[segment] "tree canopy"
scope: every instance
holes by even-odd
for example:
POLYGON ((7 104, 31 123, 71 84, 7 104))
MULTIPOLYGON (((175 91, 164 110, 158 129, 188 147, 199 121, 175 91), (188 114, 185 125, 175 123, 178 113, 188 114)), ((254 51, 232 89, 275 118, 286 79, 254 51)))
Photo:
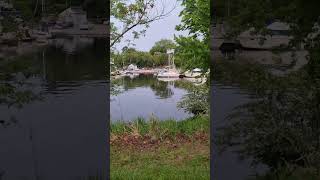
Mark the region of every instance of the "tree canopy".
POLYGON ((183 0, 182 5, 184 8, 180 14, 182 20, 181 24, 175 28, 180 31, 185 30, 189 31, 189 36, 187 37, 180 36, 175 38, 178 45, 176 53, 177 59, 176 63, 184 64, 186 68, 190 68, 199 67, 207 70, 210 66, 210 52, 209 48, 210 36, 209 30, 210 30, 210 0, 183 0))
POLYGON ((130 2, 125 0, 111 0, 111 32, 110 36, 111 40, 110 45, 112 48, 116 43, 120 42, 124 35, 131 31, 134 36, 134 38, 138 38, 140 35, 144 35, 147 29, 152 22, 156 21, 168 16, 175 8, 176 4, 173 5, 173 7, 167 7, 168 2, 163 1, 149 0, 135 0, 130 2), (142 30, 136 31, 135 29, 137 26, 144 27, 142 30))
POLYGON ((164 53, 166 53, 167 49, 173 49, 177 46, 175 44, 172 40, 166 39, 161 39, 161 40, 156 42, 152 48, 151 47, 150 52, 153 56, 155 52, 164 53))

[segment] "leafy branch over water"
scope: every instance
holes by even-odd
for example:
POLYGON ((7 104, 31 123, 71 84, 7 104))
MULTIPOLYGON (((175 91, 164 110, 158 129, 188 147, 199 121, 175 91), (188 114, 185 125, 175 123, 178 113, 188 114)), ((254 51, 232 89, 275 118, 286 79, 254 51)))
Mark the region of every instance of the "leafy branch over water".
MULTIPOLYGON (((42 98, 40 94, 36 94, 32 89, 32 83, 27 82, 35 70, 28 68, 29 66, 28 62, 12 59, 7 62, 3 62, 0 66, 0 71, 2 72, 0 75, 0 105, 5 105, 9 108, 13 107, 18 108, 22 108, 26 104, 30 103, 37 100, 41 100, 42 98)), ((12 118, 8 120, 3 120, 1 121, 11 122, 14 117, 10 117, 12 118)), ((7 124, 6 122, 2 124, 7 124)))
POLYGON ((221 128, 217 136, 217 142, 222 149, 229 146, 236 146, 241 157, 253 157, 255 163, 263 163, 269 166, 273 172, 281 169, 285 167, 295 168, 300 167, 315 169, 319 169, 320 159, 319 147, 320 139, 320 125, 319 121, 320 115, 319 102, 319 84, 315 83, 315 74, 310 74, 309 65, 296 72, 290 74, 284 77, 277 77, 272 75, 258 65, 249 64, 237 62, 216 63, 214 74, 214 80, 226 83, 237 84, 241 87, 249 90, 256 98, 256 99, 235 109, 227 119, 231 122, 230 126, 221 128))

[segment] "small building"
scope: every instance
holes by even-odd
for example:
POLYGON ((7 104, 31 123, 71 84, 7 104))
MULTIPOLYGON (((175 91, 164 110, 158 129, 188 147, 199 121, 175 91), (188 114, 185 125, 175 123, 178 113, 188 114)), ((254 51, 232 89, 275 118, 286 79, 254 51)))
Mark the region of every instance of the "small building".
POLYGON ((58 22, 64 26, 65 27, 73 27, 73 28, 78 30, 82 28, 83 26, 88 25, 87 15, 86 11, 82 10, 82 8, 77 6, 73 6, 60 13, 59 15, 58 22))

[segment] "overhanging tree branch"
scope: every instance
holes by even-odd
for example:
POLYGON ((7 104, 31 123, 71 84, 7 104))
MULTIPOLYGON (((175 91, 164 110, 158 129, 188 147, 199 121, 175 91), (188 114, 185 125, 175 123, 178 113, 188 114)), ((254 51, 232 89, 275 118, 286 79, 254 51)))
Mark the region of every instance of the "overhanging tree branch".
MULTIPOLYGON (((123 29, 119 32, 116 31, 116 28, 112 28, 111 37, 111 41, 110 46, 113 47, 116 43, 120 42, 121 38, 127 33, 136 27, 140 25, 145 25, 146 29, 150 23, 164 18, 168 16, 175 9, 177 5, 177 0, 173 7, 169 11, 165 11, 166 8, 163 2, 161 5, 162 8, 160 12, 156 8, 155 0, 136 0, 134 3, 128 4, 123 3, 121 0, 113 0, 112 5, 112 12, 111 16, 118 20, 120 24, 123 24, 123 29), (156 11, 154 15, 153 13, 154 9, 156 11)), ((143 30, 139 32, 134 32, 136 38, 146 31, 143 30)))

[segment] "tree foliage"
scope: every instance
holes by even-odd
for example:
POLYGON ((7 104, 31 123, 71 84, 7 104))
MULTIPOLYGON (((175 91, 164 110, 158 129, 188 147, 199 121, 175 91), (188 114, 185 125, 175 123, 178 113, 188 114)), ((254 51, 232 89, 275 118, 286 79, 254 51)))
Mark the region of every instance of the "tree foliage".
POLYGON ((177 106, 182 109, 186 112, 191 113, 195 115, 205 114, 209 114, 210 100, 209 96, 209 86, 205 85, 196 86, 192 85, 189 89, 187 95, 184 96, 177 106))
POLYGON ((214 9, 218 12, 222 12, 229 8, 231 13, 216 13, 217 17, 215 18, 225 21, 230 27, 230 33, 236 36, 241 32, 250 28, 254 27, 257 34, 261 34, 263 35, 267 34, 266 26, 271 22, 276 20, 288 23, 291 29, 291 33, 294 37, 293 42, 292 40, 293 45, 297 45, 302 42, 307 40, 308 35, 318 30, 313 26, 318 22, 318 18, 320 14, 317 8, 320 4, 319 1, 313 0, 307 2, 302 0, 292 0, 294 1, 286 0, 280 1, 274 0, 270 0, 266 1, 262 0, 229 0, 230 4, 223 4, 224 1, 218 0, 214 9))
POLYGON ((210 56, 210 52, 208 46, 208 44, 203 42, 203 41, 193 37, 185 37, 180 36, 180 37, 175 39, 178 45, 176 49, 176 63, 177 65, 186 69, 198 68, 202 68, 206 71, 210 66, 210 60, 209 62, 210 56))
POLYGON ((256 34, 264 35, 268 34, 266 27, 269 23, 276 20, 288 23, 290 26, 290 33, 293 37, 290 44, 294 48, 298 48, 301 44, 305 44, 305 49, 309 51, 308 64, 298 71, 282 77, 276 77, 265 71, 264 68, 253 66, 252 64, 230 63, 219 63, 215 64, 213 77, 217 81, 226 81, 237 84, 250 90, 257 98, 257 100, 249 103, 237 108, 235 112, 229 117, 231 124, 227 127, 223 128, 223 132, 219 139, 225 146, 237 146, 239 151, 242 156, 253 158, 255 162, 267 164, 272 170, 277 171, 283 167, 298 166, 313 169, 319 169, 320 156, 319 152, 320 146, 320 125, 319 120, 320 110, 319 106, 320 102, 320 54, 318 53, 320 48, 318 23, 320 12, 316 9, 320 2, 315 0, 308 1, 296 0, 291 1, 287 0, 282 1, 270 0, 266 1, 260 0, 229 0, 236 3, 231 3, 231 13, 223 13, 228 7, 223 5, 222 0, 214 7, 218 10, 216 19, 221 20, 228 24, 230 28, 228 33, 235 37, 241 32, 253 27, 256 34))
POLYGON ((139 36, 145 34, 146 30, 152 22, 159 20, 169 15, 174 9, 176 5, 168 8, 166 5, 166 2, 162 1, 150 0, 136 0, 132 1, 120 0, 111 0, 111 23, 110 46, 113 47, 116 43, 120 42, 124 35, 131 31, 135 38, 139 38, 139 36), (137 26, 144 27, 143 29, 138 31, 134 30, 137 26))
POLYGON ((122 52, 118 54, 114 53, 113 54, 112 56, 114 60, 115 65, 118 67, 128 66, 130 64, 135 64, 139 67, 156 67, 168 65, 168 57, 166 53, 167 48, 168 49, 174 49, 176 44, 172 41, 167 39, 163 39, 161 40, 156 42, 149 52, 139 51, 131 47, 126 46, 122 48, 122 52))
POLYGON ((186 66, 186 68, 190 68, 199 67, 205 69, 205 70, 209 68, 210 56, 209 45, 210 37, 209 33, 210 21, 210 0, 183 0, 182 5, 184 8, 180 14, 182 20, 181 24, 175 28, 180 31, 184 30, 189 31, 189 37, 185 37, 181 36, 175 38, 178 47, 176 53, 177 58, 177 62, 181 64, 186 66))
POLYGON ((161 39, 161 40, 156 42, 153 47, 149 51, 152 56, 153 54, 154 56, 155 52, 162 53, 167 53, 165 52, 169 49, 175 49, 176 45, 175 44, 172 40, 166 39, 161 39))

